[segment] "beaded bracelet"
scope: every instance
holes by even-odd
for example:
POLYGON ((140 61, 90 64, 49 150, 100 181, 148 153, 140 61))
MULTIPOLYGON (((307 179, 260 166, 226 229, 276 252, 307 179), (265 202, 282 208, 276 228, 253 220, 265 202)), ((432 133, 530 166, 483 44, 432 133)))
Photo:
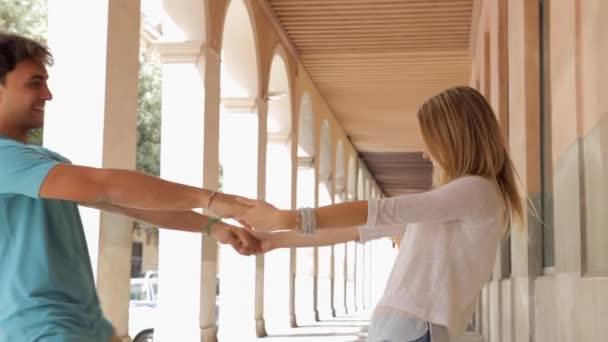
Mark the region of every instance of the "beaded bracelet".
POLYGON ((205 227, 205 232, 207 236, 210 236, 210 230, 213 225, 214 224, 219 221, 221 222, 221 217, 216 216, 209 219, 205 227))

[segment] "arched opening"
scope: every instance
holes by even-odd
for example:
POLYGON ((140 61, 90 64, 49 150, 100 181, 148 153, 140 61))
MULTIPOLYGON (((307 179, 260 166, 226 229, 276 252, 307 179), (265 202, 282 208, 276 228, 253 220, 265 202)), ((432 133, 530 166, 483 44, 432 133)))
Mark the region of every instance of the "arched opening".
MULTIPOLYGON (((277 54, 273 59, 270 70, 268 93, 267 148, 266 163, 266 200, 279 208, 291 208, 292 161, 291 150, 292 143, 291 100, 287 70, 283 58, 277 54)), ((266 254, 264 272, 264 316, 267 330, 269 334, 282 328, 288 328, 290 324, 289 295, 291 253, 290 249, 278 249, 266 254)))
MULTIPOLYGON (((167 0, 159 1, 148 5, 156 8, 152 11, 162 23, 162 42, 172 43, 158 45, 161 56, 161 99, 161 116, 159 125, 161 145, 158 149, 160 156, 160 176, 165 179, 198 187, 204 185, 204 132, 205 113, 202 111, 207 84, 197 65, 190 61, 167 58, 165 53, 173 50, 167 46, 179 46, 187 51, 201 48, 197 42, 204 42, 207 16, 204 1, 179 2, 167 0)), ((140 287, 148 292, 147 298, 157 298, 156 314, 151 313, 154 305, 130 306, 129 328, 132 337, 154 327, 154 340, 162 341, 173 340, 198 340, 206 333, 199 328, 202 310, 201 296, 209 277, 204 273, 207 269, 200 255, 204 252, 200 236, 172 230, 159 229, 158 273, 149 272, 140 287), (146 321, 153 322, 153 326, 147 326, 146 321), (177 321, 172 319, 177 315, 181 318, 177 321)), ((153 45, 161 34, 157 30, 159 22, 154 24, 141 21, 141 46, 153 45)), ((147 80, 140 78, 140 86, 154 88, 147 80)), ((130 7, 134 2, 122 2, 119 6, 130 7)), ((210 312, 203 320, 216 320, 210 312)), ((119 34, 129 35, 125 28, 120 28, 119 34)), ((148 251, 142 250, 144 258, 148 251)), ((98 17, 104 17, 99 12, 98 17)), ((150 117, 144 120, 154 120, 150 117)))
MULTIPOLYGON (((220 129, 219 159, 220 163, 220 185, 222 191, 255 199, 258 194, 258 127, 259 123, 257 106, 258 90, 258 67, 254 31, 247 8, 243 0, 232 0, 228 8, 225 20, 222 44, 220 129)), ((250 339, 255 336, 254 308, 255 304, 255 258, 241 256, 230 247, 222 245, 219 250, 218 265, 219 292, 217 301, 219 312, 219 340, 233 341, 250 339)))
MULTIPOLYGON (((332 163, 331 150, 331 131, 328 121, 324 120, 321 126, 319 156, 318 205, 323 206, 333 204, 333 182, 332 178, 334 166, 332 163)), ((332 306, 332 270, 333 246, 318 247, 317 280, 317 286, 318 290, 317 305, 319 316, 325 318, 333 316, 332 306)))

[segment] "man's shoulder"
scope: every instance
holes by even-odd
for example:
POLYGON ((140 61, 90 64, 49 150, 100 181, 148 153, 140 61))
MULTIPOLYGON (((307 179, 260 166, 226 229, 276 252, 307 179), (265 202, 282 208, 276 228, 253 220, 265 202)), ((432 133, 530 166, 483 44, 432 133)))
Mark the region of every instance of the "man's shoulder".
POLYGON ((18 148, 26 146, 26 145, 17 141, 0 136, 0 148, 6 149, 7 148, 18 148))
POLYGON ((51 150, 44 147, 38 146, 34 147, 41 153, 55 160, 65 163, 72 163, 69 159, 62 155, 57 152, 51 150))
POLYGON ((3 161, 9 161, 12 159, 18 158, 24 156, 26 156, 31 153, 34 153, 34 150, 32 150, 25 144, 15 141, 7 139, 0 138, 0 155, 3 161))
POLYGON ((10 160, 11 158, 28 157, 34 157, 36 156, 49 158, 61 162, 66 163, 70 163, 70 160, 62 155, 47 148, 41 146, 25 144, 7 139, 0 139, 0 156, 5 160, 10 160))

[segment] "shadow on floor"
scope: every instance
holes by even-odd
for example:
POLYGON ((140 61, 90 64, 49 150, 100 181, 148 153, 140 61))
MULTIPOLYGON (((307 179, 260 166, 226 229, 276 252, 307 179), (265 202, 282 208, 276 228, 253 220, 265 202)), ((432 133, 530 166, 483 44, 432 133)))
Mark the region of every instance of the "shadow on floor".
POLYGON ((298 327, 271 331, 267 337, 256 339, 260 342, 311 342, 315 341, 330 342, 365 342, 369 323, 369 319, 366 313, 358 315, 340 316, 333 318, 324 319, 318 322, 311 322, 307 324, 302 324, 298 327))
MULTIPOLYGON (((350 315, 324 319, 318 322, 311 322, 307 324, 302 324, 296 328, 279 329, 269 332, 269 336, 257 339, 256 342, 358 342, 365 342, 366 340, 369 322, 369 315, 365 313, 350 315)), ((483 337, 477 334, 468 334, 453 342, 484 342, 483 337)))

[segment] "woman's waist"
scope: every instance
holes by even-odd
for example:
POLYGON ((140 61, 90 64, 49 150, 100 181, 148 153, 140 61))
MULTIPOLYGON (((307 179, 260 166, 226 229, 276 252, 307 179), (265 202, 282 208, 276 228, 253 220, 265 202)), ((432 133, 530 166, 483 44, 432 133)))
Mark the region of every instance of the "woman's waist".
POLYGON ((399 317, 403 319, 410 319, 414 320, 416 319, 421 319, 415 315, 408 312, 391 306, 379 304, 374 310, 372 318, 374 319, 389 316, 395 316, 399 317))

